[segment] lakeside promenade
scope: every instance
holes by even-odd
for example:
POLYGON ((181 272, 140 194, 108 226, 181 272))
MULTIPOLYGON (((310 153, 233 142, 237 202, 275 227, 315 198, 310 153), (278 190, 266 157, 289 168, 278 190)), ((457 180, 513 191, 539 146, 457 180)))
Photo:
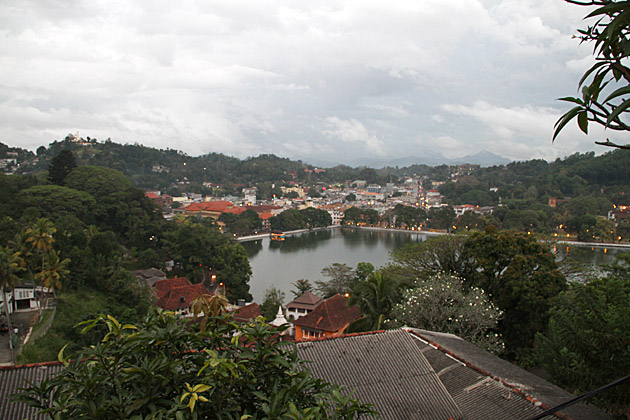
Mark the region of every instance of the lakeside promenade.
MULTIPOLYGON (((330 229, 337 229, 341 228, 356 229, 371 231, 396 232, 418 234, 429 236, 454 235, 448 232, 417 230, 397 229, 378 227, 344 226, 335 225, 321 228, 304 229, 282 232, 288 236, 309 232, 320 231, 330 229)), ((616 243, 594 242, 587 242, 560 240, 549 239, 551 240, 540 240, 552 244, 574 245, 581 247, 614 248, 630 249, 630 243, 616 243)), ((260 234, 246 236, 238 237, 235 239, 240 242, 252 241, 269 237, 270 233, 263 233, 260 234)))

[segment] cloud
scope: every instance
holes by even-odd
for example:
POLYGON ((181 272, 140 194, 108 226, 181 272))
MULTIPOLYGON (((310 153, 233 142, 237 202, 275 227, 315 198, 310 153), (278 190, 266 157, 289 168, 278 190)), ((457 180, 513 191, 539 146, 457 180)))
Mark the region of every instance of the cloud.
POLYGON ((337 117, 330 117, 325 120, 328 124, 329 128, 322 131, 324 135, 325 135, 336 140, 340 140, 347 143, 358 143, 364 145, 368 152, 374 153, 378 155, 383 155, 383 151, 384 143, 374 135, 369 133, 368 129, 361 123, 355 119, 343 120, 337 117))
POLYGON ((13 0, 0 7, 0 141, 16 146, 37 147, 79 130, 83 135, 181 149, 190 154, 221 152, 242 157, 264 152, 306 159, 336 150, 339 158, 357 153, 401 158, 412 152, 419 135, 425 139, 457 139, 457 148, 451 140, 436 142, 448 153, 476 150, 496 141, 496 150, 506 150, 512 158, 526 158, 538 154, 552 157, 557 149, 545 147, 558 114, 555 98, 574 94, 580 71, 589 64, 591 50, 571 38, 587 9, 558 2, 531 0, 402 0, 391 3, 374 0, 358 0, 303 2, 234 0, 229 2, 182 0, 175 7, 165 0, 40 2, 13 0), (535 145, 535 151, 513 147, 516 141, 535 145))

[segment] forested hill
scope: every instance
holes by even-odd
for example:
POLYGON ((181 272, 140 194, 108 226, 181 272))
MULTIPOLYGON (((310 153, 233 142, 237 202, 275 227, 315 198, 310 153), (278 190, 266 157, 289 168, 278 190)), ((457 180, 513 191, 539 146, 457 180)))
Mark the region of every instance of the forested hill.
POLYGON ((606 201, 611 208, 613 204, 630 205, 630 150, 614 150, 597 157, 593 153, 577 154, 549 163, 543 160, 534 160, 522 162, 514 162, 507 165, 480 169, 453 182, 448 182, 440 186, 440 191, 451 204, 495 205, 501 202, 513 208, 531 207, 532 202, 547 205, 549 198, 566 199, 586 196, 606 201))
POLYGON ((577 154, 549 163, 543 160, 526 161, 463 172, 456 166, 438 166, 414 165, 402 168, 389 167, 376 169, 362 167, 354 168, 342 165, 322 171, 309 164, 271 155, 262 155, 242 160, 215 152, 195 157, 173 149, 157 149, 137 144, 120 144, 107 140, 103 142, 88 138, 75 140, 69 135, 65 140, 52 142, 48 147, 40 146, 36 154, 19 148, 10 148, 0 142, 0 160, 11 156, 20 164, 16 173, 30 173, 47 170, 52 158, 62 150, 72 150, 79 165, 99 165, 119 170, 129 178, 137 188, 156 189, 173 194, 192 192, 210 193, 209 184, 220 184, 225 193, 234 193, 241 185, 281 184, 293 181, 314 184, 318 182, 333 183, 347 183, 358 179, 377 184, 400 181, 409 176, 418 176, 423 179, 425 188, 431 188, 433 182, 447 182, 439 188, 451 204, 497 205, 500 200, 534 200, 544 204, 549 196, 560 198, 605 194, 608 200, 615 203, 624 203, 630 182, 630 150, 613 150, 597 157, 593 153, 577 154))

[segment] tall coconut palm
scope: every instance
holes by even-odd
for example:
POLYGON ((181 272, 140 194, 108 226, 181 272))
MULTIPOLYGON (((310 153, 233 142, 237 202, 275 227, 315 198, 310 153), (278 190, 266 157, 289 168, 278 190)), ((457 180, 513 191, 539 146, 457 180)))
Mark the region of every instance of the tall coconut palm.
POLYGON ((55 250, 51 249, 45 256, 42 271, 34 276, 39 282, 40 285, 52 291, 55 297, 55 289, 61 289, 62 286, 61 279, 70 273, 67 267, 70 261, 68 258, 60 260, 59 256, 55 250))
POLYGON ((354 289, 349 300, 348 304, 358 306, 361 311, 369 321, 369 330, 376 330, 382 329, 386 318, 399 297, 398 282, 391 278, 385 277, 382 273, 377 271, 369 275, 367 279, 359 283, 354 289))
MULTIPOLYGON (((46 218, 39 218, 36 222, 25 230, 22 240, 25 247, 25 252, 27 252, 31 255, 29 269, 31 276, 31 280, 33 280, 32 270, 30 266, 34 264, 33 259, 37 256, 39 256, 41 260, 41 274, 44 270, 45 256, 52 248, 52 245, 54 241, 53 235, 56 231, 56 229, 51 221, 46 218)), ((38 309, 41 317, 41 302, 38 296, 38 309)), ((34 283, 33 288, 34 295, 37 296, 34 283)))

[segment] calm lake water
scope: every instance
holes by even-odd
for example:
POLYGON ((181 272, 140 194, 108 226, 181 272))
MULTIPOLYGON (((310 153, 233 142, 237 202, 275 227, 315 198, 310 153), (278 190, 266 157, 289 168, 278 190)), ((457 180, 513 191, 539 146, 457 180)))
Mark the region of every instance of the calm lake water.
MULTIPOLYGON (((338 228, 287 236, 284 242, 271 241, 267 238, 242 243, 248 254, 253 273, 250 283, 250 290, 256 302, 262 303, 265 290, 272 285, 285 292, 285 304, 292 299, 292 283, 299 279, 307 279, 311 281, 324 280, 321 270, 325 267, 334 263, 344 263, 353 268, 360 262, 370 262, 376 267, 384 265, 388 262, 390 252, 408 243, 424 241, 429 237, 425 234, 414 232, 386 231, 375 231, 338 228)), ((585 263, 603 264, 614 261, 615 256, 620 250, 614 249, 569 246, 557 244, 555 251, 559 259, 568 253, 569 257, 585 263)))

